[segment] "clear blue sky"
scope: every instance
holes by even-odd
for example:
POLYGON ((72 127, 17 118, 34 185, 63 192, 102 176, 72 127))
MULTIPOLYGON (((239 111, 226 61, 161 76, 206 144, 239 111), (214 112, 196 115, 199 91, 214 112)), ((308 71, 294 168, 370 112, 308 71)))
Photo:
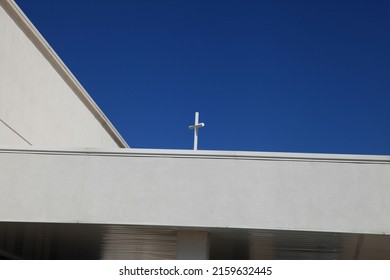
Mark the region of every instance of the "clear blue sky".
POLYGON ((390 154, 390 1, 253 1, 154 0, 70 0, 64 1, 42 0, 16 0, 18 4, 102 109, 132 148, 159 148, 192 149, 193 134, 187 127, 194 122, 194 111, 200 111, 200 120, 206 123, 206 127, 200 130, 199 148, 207 150, 228 150, 370 154, 390 154))

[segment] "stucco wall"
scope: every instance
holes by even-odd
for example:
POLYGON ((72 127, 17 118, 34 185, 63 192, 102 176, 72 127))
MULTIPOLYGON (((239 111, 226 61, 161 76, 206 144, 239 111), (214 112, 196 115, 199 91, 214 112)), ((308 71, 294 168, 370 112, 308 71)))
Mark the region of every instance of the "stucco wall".
POLYGON ((390 157, 369 157, 322 155, 302 155, 253 153, 170 151, 150 150, 146 151, 130 150, 121 152, 112 150, 100 151, 84 150, 68 152, 54 151, 0 151, 0 221, 83 223, 145 225, 262 229, 276 229, 314 231, 390 234, 390 203, 390 157))
MULTIPOLYGON (((114 147, 118 146, 96 118, 86 107, 41 52, 33 43, 4 9, 3 4, 8 1, 4 1, 0 7, 0 119, 32 144, 41 146, 52 145, 61 147, 114 147)), ((14 144, 28 145, 25 141, 21 141, 16 137, 8 137, 10 132, 7 126, 0 125, 0 141, 1 145, 14 144)))

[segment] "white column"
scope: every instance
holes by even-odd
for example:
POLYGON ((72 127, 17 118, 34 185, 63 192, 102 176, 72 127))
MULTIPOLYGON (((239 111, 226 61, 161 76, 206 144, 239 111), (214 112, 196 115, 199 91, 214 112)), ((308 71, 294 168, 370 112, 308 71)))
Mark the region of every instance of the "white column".
POLYGON ((209 233, 205 231, 198 231, 182 230, 177 231, 177 253, 176 258, 179 260, 205 260, 209 259, 209 233))

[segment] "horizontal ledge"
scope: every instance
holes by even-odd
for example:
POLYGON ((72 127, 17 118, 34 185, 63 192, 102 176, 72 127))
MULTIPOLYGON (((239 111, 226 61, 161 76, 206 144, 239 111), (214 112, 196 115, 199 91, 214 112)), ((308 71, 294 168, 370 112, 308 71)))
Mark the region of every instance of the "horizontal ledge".
POLYGON ((190 230, 214 232, 223 231, 252 231, 275 232, 281 232, 298 233, 300 232, 316 234, 341 234, 345 235, 354 234, 358 234, 384 236, 390 236, 390 233, 386 232, 372 231, 367 230, 363 231, 352 231, 331 229, 325 230, 320 228, 300 227, 264 227, 262 228, 250 226, 219 226, 192 224, 183 224, 181 225, 165 223, 139 223, 109 222, 94 222, 77 220, 65 221, 35 220, 37 221, 25 220, 0 220, 0 224, 30 224, 61 225, 85 225, 109 227, 118 227, 125 226, 143 228, 153 228, 175 230, 190 230))
POLYGON ((390 164, 390 156, 376 155, 362 155, 340 154, 325 154, 303 153, 262 152, 238 151, 192 150, 158 149, 118 149, 86 148, 69 148, 43 147, 19 147, 1 146, 0 153, 38 154, 51 155, 73 155, 96 156, 129 157, 152 157, 175 158, 188 158, 211 159, 225 159, 248 160, 293 161, 318 162, 341 163, 379 164, 390 164))

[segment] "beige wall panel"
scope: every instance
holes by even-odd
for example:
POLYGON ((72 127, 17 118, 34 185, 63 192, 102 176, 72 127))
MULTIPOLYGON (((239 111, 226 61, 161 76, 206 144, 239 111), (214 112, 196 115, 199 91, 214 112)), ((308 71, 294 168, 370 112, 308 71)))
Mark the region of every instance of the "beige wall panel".
POLYGON ((388 157, 355 157, 328 155, 312 155, 300 157, 287 154, 239 153, 175 151, 96 151, 86 150, 70 152, 20 151, 7 150, 0 153, 0 221, 53 222, 175 226, 261 229, 267 229, 390 234, 390 203, 390 166, 388 157))
MULTIPOLYGON (((84 146, 95 147, 117 147, 116 143, 93 115, 86 107, 64 80, 5 10, 0 5, 0 118, 33 145, 51 145, 67 147, 80 147, 84 146)), ((0 138, 0 144, 24 144, 9 138, 0 138)))

